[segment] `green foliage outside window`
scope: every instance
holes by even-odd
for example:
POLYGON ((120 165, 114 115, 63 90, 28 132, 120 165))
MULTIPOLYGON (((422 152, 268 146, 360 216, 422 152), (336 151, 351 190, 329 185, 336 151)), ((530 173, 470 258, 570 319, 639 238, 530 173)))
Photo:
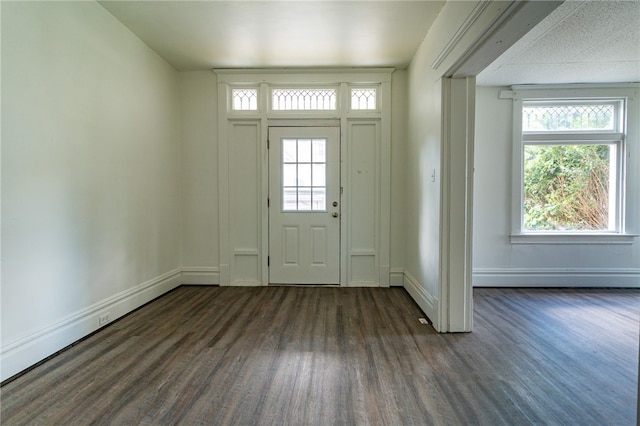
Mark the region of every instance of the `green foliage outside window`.
POLYGON ((524 150, 524 229, 532 230, 608 230, 610 145, 525 145, 524 150))

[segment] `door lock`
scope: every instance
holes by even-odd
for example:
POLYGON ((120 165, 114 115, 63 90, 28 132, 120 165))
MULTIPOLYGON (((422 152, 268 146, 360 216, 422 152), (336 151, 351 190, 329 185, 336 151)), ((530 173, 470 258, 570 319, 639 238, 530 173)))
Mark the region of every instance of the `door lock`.
POLYGON ((335 201, 332 203, 333 207, 337 207, 338 206, 338 202, 336 201, 335 201))

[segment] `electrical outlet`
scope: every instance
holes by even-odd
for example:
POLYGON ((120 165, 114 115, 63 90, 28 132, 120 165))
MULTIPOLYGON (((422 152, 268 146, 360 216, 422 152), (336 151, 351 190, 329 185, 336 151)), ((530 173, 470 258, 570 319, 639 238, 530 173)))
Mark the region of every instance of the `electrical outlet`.
POLYGON ((108 323, 109 321, 109 313, 107 313, 98 317, 99 325, 100 326, 102 326, 108 323))
POLYGON ((428 321, 424 318, 420 318, 418 319, 421 324, 428 324, 428 321))

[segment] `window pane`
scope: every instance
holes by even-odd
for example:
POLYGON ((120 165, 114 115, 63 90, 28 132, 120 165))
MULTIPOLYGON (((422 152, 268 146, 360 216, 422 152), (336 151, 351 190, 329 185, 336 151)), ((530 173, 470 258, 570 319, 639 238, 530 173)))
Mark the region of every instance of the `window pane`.
POLYGON ((303 163, 311 163, 311 140, 298 140, 298 162, 303 163))
POLYGON ((615 213, 610 210, 610 197, 616 197, 611 181, 615 175, 611 169, 612 160, 616 145, 524 145, 524 177, 523 188, 524 192, 523 221, 525 230, 534 231, 548 230, 559 231, 596 231, 613 230, 616 221, 611 219, 615 213))
POLYGON ((283 211, 293 211, 297 210, 297 187, 283 187, 283 211))
POLYGON ((257 110, 257 89, 239 89, 235 88, 237 89, 232 89, 232 109, 238 111, 253 111, 257 110))
POLYGON ((321 211, 326 211, 326 188, 312 188, 312 210, 321 211))
POLYGON ((351 109, 356 110, 376 110, 376 89, 351 89, 351 109))
POLYGON ((300 186, 312 186, 311 173, 311 164, 298 164, 298 176, 297 184, 300 186))
POLYGON ((295 163, 297 160, 297 140, 293 139, 283 139, 282 144, 283 162, 288 163, 295 163))
POLYGON ((273 110, 336 110, 336 89, 272 89, 272 106, 273 110))
POLYGON ((312 186, 317 187, 322 187, 326 186, 326 164, 313 164, 312 173, 313 171, 312 180, 312 186))
POLYGON ((523 132, 571 131, 597 130, 602 131, 611 131, 615 130, 615 105, 611 104, 589 105, 537 105, 525 104, 523 107, 523 132))
POLYGON ((287 187, 296 186, 297 178, 297 164, 283 164, 283 169, 282 184, 287 187))
POLYGON ((326 163, 326 139, 314 139, 312 143, 313 143, 312 154, 312 161, 315 163, 326 163))
POLYGON ((298 187, 298 210, 312 210, 311 195, 311 188, 307 187, 298 187))

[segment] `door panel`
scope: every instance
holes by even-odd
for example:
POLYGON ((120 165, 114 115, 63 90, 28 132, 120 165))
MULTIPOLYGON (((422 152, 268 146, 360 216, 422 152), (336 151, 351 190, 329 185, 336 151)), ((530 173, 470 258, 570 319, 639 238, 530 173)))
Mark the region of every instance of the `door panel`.
POLYGON ((338 127, 273 127, 269 129, 270 146, 269 153, 269 282, 276 284, 340 284, 340 136, 338 127))

